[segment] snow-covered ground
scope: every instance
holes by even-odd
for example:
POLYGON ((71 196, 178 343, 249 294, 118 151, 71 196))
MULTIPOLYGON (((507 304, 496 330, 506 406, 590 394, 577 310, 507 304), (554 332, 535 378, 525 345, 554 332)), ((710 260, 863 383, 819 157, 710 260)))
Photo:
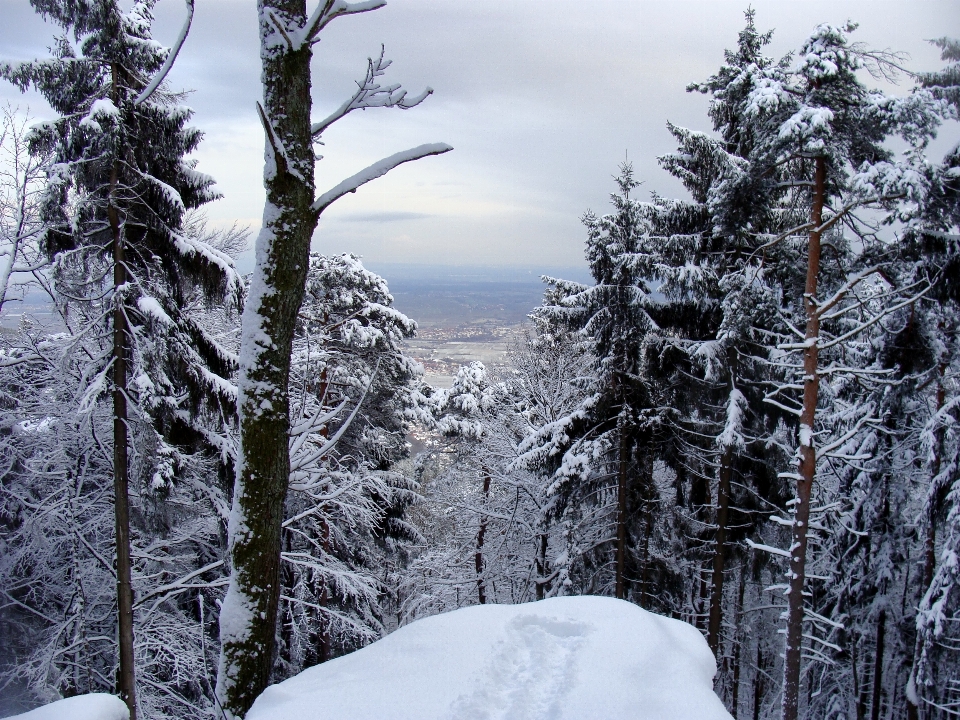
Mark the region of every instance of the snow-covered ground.
POLYGON ((26 713, 8 718, 7 720, 128 720, 129 716, 126 704, 116 696, 103 693, 94 693, 64 699, 45 705, 26 713))
POLYGON ((701 634, 690 625, 650 613, 626 602, 602 597, 564 597, 516 606, 502 605, 475 606, 418 621, 361 650, 313 668, 267 689, 256 702, 245 720, 508 720, 617 718, 621 720, 731 720, 712 688, 715 662, 701 634))

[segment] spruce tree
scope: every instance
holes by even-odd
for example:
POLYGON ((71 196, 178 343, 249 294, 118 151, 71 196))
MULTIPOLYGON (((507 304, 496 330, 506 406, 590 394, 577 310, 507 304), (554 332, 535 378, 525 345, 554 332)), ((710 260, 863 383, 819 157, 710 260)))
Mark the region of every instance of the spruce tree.
POLYGON ((212 178, 197 172, 187 156, 200 142, 201 132, 187 125, 192 113, 161 85, 188 30, 192 12, 174 50, 165 49, 151 38, 153 0, 138 1, 128 12, 112 0, 76 3, 57 0, 35 0, 34 9, 66 31, 55 41, 53 59, 2 66, 0 73, 23 90, 36 87, 58 115, 58 119, 35 127, 30 141, 35 154, 49 154, 52 162, 42 203, 45 250, 54 261, 55 292, 61 302, 74 308, 91 336, 96 336, 106 350, 94 359, 86 395, 96 399, 110 388, 113 398, 113 436, 120 664, 119 691, 134 717, 136 713, 128 492, 130 428, 140 411, 148 414, 162 433, 178 422, 190 427, 194 413, 183 405, 184 391, 195 404, 209 398, 229 405, 235 401, 224 377, 233 362, 183 310, 185 296, 197 289, 213 298, 239 294, 239 282, 228 257, 183 232, 185 212, 215 198, 212 178))

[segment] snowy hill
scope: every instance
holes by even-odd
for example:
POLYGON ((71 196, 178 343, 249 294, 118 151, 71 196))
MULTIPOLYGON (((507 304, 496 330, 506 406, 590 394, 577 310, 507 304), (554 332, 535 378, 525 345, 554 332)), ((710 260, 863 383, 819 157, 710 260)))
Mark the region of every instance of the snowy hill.
POLYGON ((417 621, 363 649, 311 669, 267 689, 256 702, 245 720, 508 720, 617 718, 621 720, 729 720, 730 716, 712 690, 715 661, 699 631, 685 623, 652 614, 626 602, 602 597, 565 597, 521 605, 488 605, 471 607, 417 621))

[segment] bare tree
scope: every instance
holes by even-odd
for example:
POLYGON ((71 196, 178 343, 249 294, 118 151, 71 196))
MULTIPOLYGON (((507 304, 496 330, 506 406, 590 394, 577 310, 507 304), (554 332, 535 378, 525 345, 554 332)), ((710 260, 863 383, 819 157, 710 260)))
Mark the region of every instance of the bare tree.
POLYGON ((216 693, 226 714, 241 717, 269 682, 275 651, 275 633, 280 592, 281 526, 290 473, 289 438, 290 430, 288 386, 293 339, 306 284, 310 243, 321 213, 336 200, 403 163, 452 150, 445 144, 428 144, 390 156, 353 175, 323 194, 316 195, 314 168, 317 158, 313 147, 327 127, 356 109, 380 107, 412 108, 427 97, 431 89, 412 99, 397 85, 380 86, 378 80, 389 64, 383 57, 370 61, 365 78, 352 98, 319 123, 311 122, 311 52, 322 30, 335 18, 375 10, 386 4, 383 0, 349 3, 342 0, 320 0, 310 15, 303 0, 258 0, 264 102, 257 107, 266 137, 264 180, 267 196, 260 233, 256 242, 256 263, 242 320, 239 387, 240 451, 229 531, 232 575, 220 618, 221 654, 216 693))

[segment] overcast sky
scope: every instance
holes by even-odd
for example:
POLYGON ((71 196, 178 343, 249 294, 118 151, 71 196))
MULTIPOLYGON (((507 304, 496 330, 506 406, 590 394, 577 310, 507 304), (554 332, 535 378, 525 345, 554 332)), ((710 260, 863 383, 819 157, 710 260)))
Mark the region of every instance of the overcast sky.
MULTIPOLYGON (((319 120, 347 98, 382 42, 394 64, 385 78, 417 93, 429 84, 436 94, 413 110, 381 109, 352 114, 325 133, 325 157, 317 167, 319 192, 383 156, 426 142, 449 142, 456 151, 403 166, 338 202, 324 214, 314 241, 315 250, 359 252, 370 264, 395 263, 548 266, 581 265, 584 232, 579 220, 584 210, 606 211, 614 173, 626 155, 634 163, 647 190, 678 196, 683 189, 656 165, 656 157, 673 149, 665 121, 709 131, 706 97, 684 92, 688 83, 705 79, 721 65, 723 49, 734 47, 747 2, 722 0, 394 0, 377 12, 336 20, 326 29, 314 57, 314 113, 319 120)), ((255 0, 197 0, 193 30, 169 80, 175 86, 194 90, 188 101, 206 138, 198 153, 199 169, 214 176, 225 198, 209 206, 208 215, 218 225, 236 221, 257 230, 262 209, 262 132, 255 114, 260 72, 255 0)), ((914 71, 940 68, 939 51, 924 40, 960 34, 960 2, 953 0, 845 1, 753 0, 759 30, 776 29, 769 54, 778 56, 797 47, 817 23, 860 22, 855 38, 872 46, 907 51, 914 71)), ((0 0, 0 54, 7 60, 45 56, 54 29, 35 16, 26 0, 0 0)), ((155 36, 166 45, 172 43, 184 15, 183 0, 159 0, 155 36)), ((0 95, 43 119, 51 113, 35 95, 21 96, 9 86, 0 86, 0 95)), ((893 91, 907 93, 908 81, 893 91)))

